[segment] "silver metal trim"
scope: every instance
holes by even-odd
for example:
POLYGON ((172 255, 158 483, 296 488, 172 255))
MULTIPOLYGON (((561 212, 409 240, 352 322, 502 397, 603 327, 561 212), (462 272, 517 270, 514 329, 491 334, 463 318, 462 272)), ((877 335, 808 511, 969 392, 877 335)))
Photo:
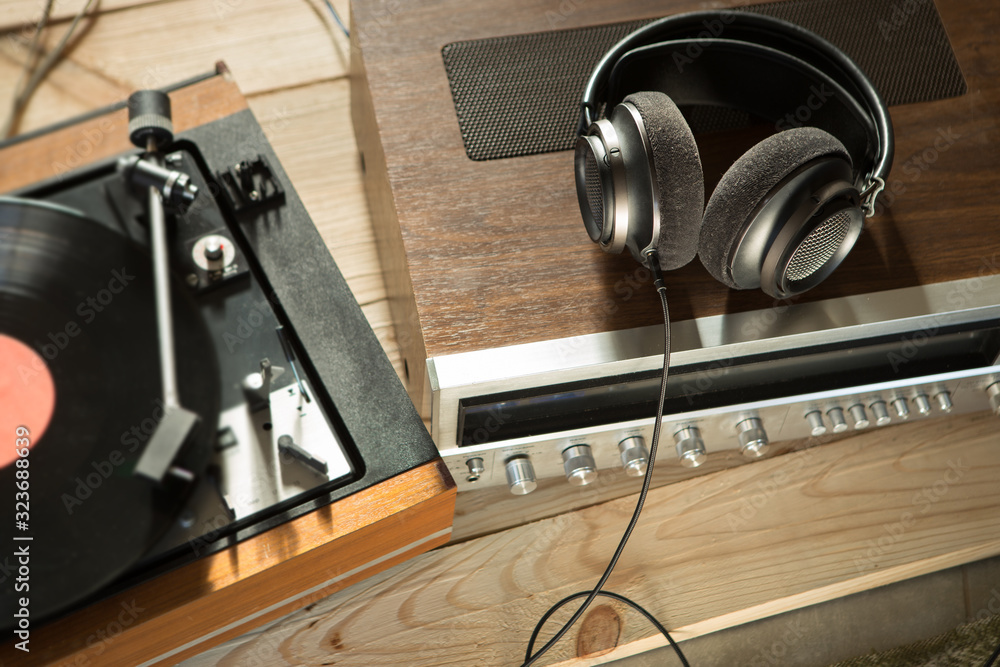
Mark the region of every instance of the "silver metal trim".
MULTIPOLYGON (((981 277, 800 304, 777 301, 768 309, 709 317, 671 323, 672 359, 675 364, 709 363, 757 353, 781 351, 851 339, 918 331, 931 336, 941 327, 1000 317, 1000 283, 996 267, 985 264, 980 270, 981 277)), ((656 325, 434 357, 427 360, 428 376, 431 387, 431 433, 441 451, 456 445, 459 401, 464 398, 535 387, 658 369, 662 362, 662 327, 656 325)))
MULTIPOLYGON (((630 222, 629 217, 626 172, 621 150, 621 142, 615 129, 609 120, 601 119, 593 124, 590 134, 599 136, 605 147, 605 156, 611 173, 613 196, 613 223, 611 227, 611 237, 606 241, 602 238, 599 244, 604 251, 615 254, 621 253, 624 249, 628 235, 630 222)), ((606 235, 609 230, 605 229, 602 234, 606 235)))
POLYGON ((641 248, 636 245, 630 247, 626 238, 626 243, 634 258, 641 263, 645 261, 645 256, 648 252, 657 248, 657 243, 659 238, 661 221, 661 212, 659 206, 659 188, 651 145, 645 124, 637 108, 630 102, 623 102, 621 105, 632 117, 642 141, 647 158, 650 190, 651 194, 651 235, 648 244, 641 248))
MULTIPOLYGON (((952 372, 764 400, 668 415, 663 418, 662 438, 668 433, 683 434, 690 440, 696 434, 706 454, 738 449, 737 425, 750 417, 758 417, 773 442, 816 437, 815 422, 809 419, 810 414, 825 411, 835 425, 834 415, 844 418, 847 406, 890 400, 909 404, 934 391, 947 390, 955 401, 951 413, 935 410, 923 415, 914 410, 908 417, 900 417, 898 423, 937 418, 946 414, 966 414, 989 409, 990 386, 995 386, 1000 393, 1000 365, 952 372)), ((530 436, 470 447, 455 447, 441 451, 444 462, 456 477, 459 492, 484 488, 503 483, 498 464, 515 456, 531 460, 535 477, 540 480, 561 476, 564 471, 561 453, 567 445, 588 444, 599 470, 619 470, 621 465, 619 443, 623 437, 639 436, 650 439, 655 417, 530 436), (485 473, 475 484, 467 483, 459 477, 467 459, 474 456, 483 458, 485 473)), ((661 441, 659 464, 686 465, 676 458, 685 450, 675 451, 675 457, 661 441)), ((831 429, 835 433, 846 433, 850 428, 845 419, 840 427, 831 429)))

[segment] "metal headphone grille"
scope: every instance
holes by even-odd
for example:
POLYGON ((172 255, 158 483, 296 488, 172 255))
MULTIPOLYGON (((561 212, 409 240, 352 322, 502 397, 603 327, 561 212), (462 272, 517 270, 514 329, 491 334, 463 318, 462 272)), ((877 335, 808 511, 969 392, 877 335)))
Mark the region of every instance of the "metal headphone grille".
POLYGON ((791 282, 799 281, 809 277, 827 263, 836 253, 846 238, 851 226, 851 215, 849 211, 842 211, 825 220, 812 231, 796 249, 789 260, 786 271, 786 279, 791 282))
POLYGON ((595 222, 599 228, 603 229, 604 223, 604 195, 600 177, 600 173, 596 158, 592 151, 587 151, 585 171, 586 185, 588 200, 592 215, 595 222))

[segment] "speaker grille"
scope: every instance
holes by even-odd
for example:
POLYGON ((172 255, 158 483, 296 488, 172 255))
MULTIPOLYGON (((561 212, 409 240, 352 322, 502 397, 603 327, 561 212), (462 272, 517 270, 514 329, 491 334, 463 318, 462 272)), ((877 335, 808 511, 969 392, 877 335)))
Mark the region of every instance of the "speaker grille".
MULTIPOLYGON (((632 21, 607 25, 456 42, 443 46, 442 54, 467 155, 474 160, 498 159, 570 149, 575 144, 581 92, 596 62, 614 43, 647 21, 632 21)), ((967 87, 933 1, 875 2, 868 0, 788 0, 740 8, 746 11, 770 15, 807 27, 843 49, 869 76, 889 105, 917 103, 965 94, 967 87), (911 13, 903 26, 898 26, 899 6, 911 13)), ((747 113, 734 110, 693 107, 681 109, 695 133, 746 126, 752 121, 747 113)))
POLYGON ((796 282, 806 279, 826 264, 836 253, 848 235, 851 224, 851 215, 847 210, 841 212, 825 220, 811 232, 807 236, 794 252, 789 261, 786 271, 786 277, 789 282, 796 282))
POLYGON ((604 222, 604 195, 600 177, 599 167, 593 152, 588 151, 586 158, 585 176, 588 201, 594 221, 599 229, 603 230, 604 222))

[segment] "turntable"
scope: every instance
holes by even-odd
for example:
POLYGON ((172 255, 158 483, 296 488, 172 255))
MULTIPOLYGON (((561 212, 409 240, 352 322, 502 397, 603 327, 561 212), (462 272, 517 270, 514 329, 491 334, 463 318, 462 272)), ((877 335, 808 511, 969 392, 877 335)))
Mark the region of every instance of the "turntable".
POLYGON ((0 484, 11 501, 3 504, 5 546, 0 561, 0 625, 16 638, 0 649, 1 659, 128 664, 171 664, 448 540, 456 490, 428 434, 241 94, 221 71, 163 91, 141 91, 121 105, 1 146, 0 209, 0 339, 3 452, 0 457, 0 484))

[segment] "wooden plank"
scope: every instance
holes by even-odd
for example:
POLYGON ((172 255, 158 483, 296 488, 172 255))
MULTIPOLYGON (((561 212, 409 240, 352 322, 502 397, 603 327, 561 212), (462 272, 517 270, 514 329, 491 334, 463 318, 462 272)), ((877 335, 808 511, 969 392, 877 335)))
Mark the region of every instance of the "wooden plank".
MULTIPOLYGON (((264 0, 220 0, 210 3, 197 0, 178 0, 164 5, 156 4, 100 16, 70 56, 73 61, 133 88, 162 86, 211 70, 217 61, 224 59, 244 94, 299 85, 342 76, 346 71, 346 47, 340 47, 343 35, 334 30, 317 7, 307 2, 275 3, 264 0), (163 30, 147 30, 144 26, 170 26, 163 30)), ((51 44, 56 35, 51 35, 47 43, 51 44)))
MULTIPOLYGON (((218 60, 225 60, 244 94, 297 86, 343 76, 347 71, 348 43, 319 0, 276 4, 263 0, 175 0, 170 2, 129 5, 127 9, 99 14, 74 39, 74 46, 41 86, 25 117, 22 130, 36 128, 51 121, 52 108, 67 116, 105 106, 136 89, 161 87, 211 71, 218 60), (78 102, 68 107, 53 102, 66 99, 78 102)), ((1 52, 6 55, 0 77, 10 85, 0 87, 0 113, 6 114, 25 51, 23 37, 11 32, 1 52)), ((67 26, 59 24, 46 32, 45 49, 53 48, 67 26)), ((345 21, 348 15, 347 0, 338 0, 335 4, 345 21)))
MULTIPOLYGON (((560 29, 704 8, 693 0, 567 3, 557 6, 548 0, 511 0, 501 3, 468 3, 458 0, 407 3, 395 14, 376 4, 357 2, 354 23, 379 27, 356 32, 357 73, 366 78, 352 92, 359 101, 358 87, 369 90, 357 131, 371 134, 384 151, 384 188, 372 195, 389 215, 373 219, 386 227, 385 238, 399 246, 390 254, 401 262, 399 280, 389 280, 391 298, 406 302, 397 316, 400 329, 414 332, 420 339, 403 350, 411 368, 434 356, 656 324, 659 310, 652 287, 622 299, 614 289, 636 273, 637 266, 627 254, 616 258, 603 254, 585 237, 572 184, 572 151, 474 163, 466 157, 440 49, 454 41, 551 30, 551 14, 561 12, 560 29)), ((1000 44, 993 37, 999 17, 990 0, 970 0, 958 3, 936 3, 971 92, 958 98, 894 107, 891 111, 896 130, 896 162, 890 181, 899 191, 888 214, 873 219, 856 250, 830 281, 795 301, 807 301, 977 276, 984 266, 982 240, 996 217, 992 200, 981 193, 1000 190, 1000 153, 995 149, 1000 83, 990 63, 1000 60, 1000 44), (934 156, 932 167, 921 161, 924 154, 934 156), (950 130, 954 145, 940 138, 950 130), (945 244, 940 231, 949 229, 945 244)), ((774 300, 758 291, 735 292, 715 282, 697 261, 669 276, 671 310, 676 320, 771 307, 774 300)), ((746 0, 725 0, 712 6, 747 5, 746 0)))
MULTIPOLYGON (((37 90, 21 117, 20 122, 13 129, 14 135, 29 132, 108 105, 126 98, 131 91, 102 75, 86 69, 71 61, 66 61, 51 72, 43 84, 37 90)), ((0 39, 0 117, 5 121, 11 109, 14 88, 21 75, 24 60, 27 56, 26 46, 10 39, 0 39)))
MULTIPOLYGON (((1000 461, 995 416, 983 414, 868 432, 845 440, 672 485, 650 492, 643 517, 607 588, 637 600, 683 639, 1000 553, 1000 486, 996 482, 1000 461)), ((319 602, 260 632, 183 663, 187 667, 247 664, 291 665, 306 664, 431 666, 481 664, 518 664, 533 625, 548 606, 565 595, 591 586, 605 566, 636 501, 632 496, 434 551, 319 602)), ((597 660, 574 659, 576 628, 542 663, 586 666, 664 644, 638 616, 612 605, 623 621, 618 648, 597 660)))
MULTIPOLYGON (((5 0, 0 6, 0 32, 14 31, 19 38, 30 38, 42 14, 45 0, 5 0)), ((72 19, 81 9, 88 0, 59 0, 53 3, 49 21, 56 25, 72 19)), ((131 7, 165 1, 163 0, 102 0, 94 5, 91 11, 98 14, 113 11, 120 11, 131 7)))

